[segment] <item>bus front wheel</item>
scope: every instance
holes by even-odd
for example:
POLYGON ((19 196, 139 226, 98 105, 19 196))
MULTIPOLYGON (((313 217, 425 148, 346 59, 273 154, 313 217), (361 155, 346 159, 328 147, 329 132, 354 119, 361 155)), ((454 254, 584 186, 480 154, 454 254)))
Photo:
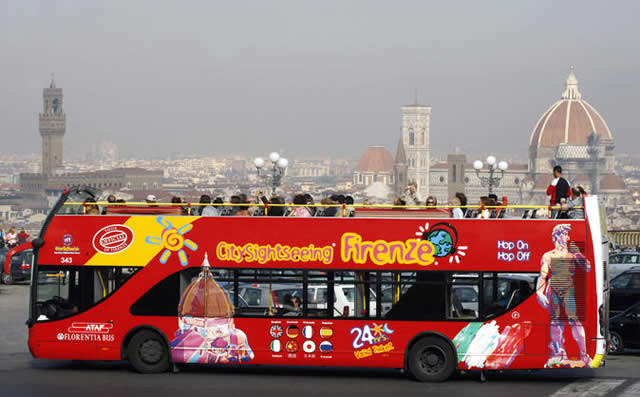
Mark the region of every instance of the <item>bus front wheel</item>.
POLYGON ((454 372, 456 368, 456 356, 449 343, 441 338, 435 337, 426 337, 416 342, 411 348, 409 352, 408 363, 408 368, 411 375, 420 382, 442 382, 449 378, 454 372))
POLYGON ((156 332, 149 330, 142 330, 135 334, 130 341, 127 348, 127 357, 131 365, 137 372, 144 373, 155 373, 166 372, 170 367, 169 352, 165 340, 156 332))

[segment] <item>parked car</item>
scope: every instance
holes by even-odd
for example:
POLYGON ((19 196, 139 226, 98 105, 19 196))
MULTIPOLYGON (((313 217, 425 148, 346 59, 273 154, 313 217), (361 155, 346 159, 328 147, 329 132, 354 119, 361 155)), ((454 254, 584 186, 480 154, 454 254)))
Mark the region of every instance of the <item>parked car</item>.
POLYGON ((624 311, 632 305, 639 301, 640 301, 640 265, 638 267, 627 271, 617 276, 610 281, 610 312, 612 315, 624 311))
POLYGON ((640 348, 640 301, 633 305, 623 312, 611 317, 609 322, 610 334, 610 342, 609 351, 613 354, 618 354, 623 352, 625 347, 632 348, 640 348))
POLYGON ((610 255, 609 258, 609 275, 610 279, 611 279, 635 266, 640 266, 640 252, 632 251, 623 251, 618 253, 610 255))
POLYGON ((18 281, 26 281, 30 280, 33 257, 32 249, 21 251, 11 257, 10 272, 4 273, 6 258, 10 251, 11 250, 7 248, 0 249, 1 279, 4 284, 12 284, 18 281))

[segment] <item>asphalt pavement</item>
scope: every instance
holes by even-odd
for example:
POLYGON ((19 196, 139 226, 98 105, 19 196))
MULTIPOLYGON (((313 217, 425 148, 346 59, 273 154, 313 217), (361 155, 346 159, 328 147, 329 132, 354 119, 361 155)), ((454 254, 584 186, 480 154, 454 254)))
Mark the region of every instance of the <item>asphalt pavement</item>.
POLYGON ((519 371, 489 372, 487 382, 481 382, 478 372, 461 373, 445 383, 429 384, 414 382, 399 370, 324 368, 299 368, 266 366, 236 367, 195 367, 181 368, 179 372, 154 375, 140 375, 130 370, 126 362, 86 362, 41 360, 31 358, 27 346, 27 328, 24 324, 27 316, 28 285, 0 286, 0 392, 0 396, 95 397, 154 396, 177 396, 186 397, 191 395, 279 397, 342 396, 390 397, 411 396, 463 396, 483 397, 514 396, 520 397, 561 396, 640 396, 640 351, 627 351, 625 355, 608 357, 604 368, 594 369, 519 371))

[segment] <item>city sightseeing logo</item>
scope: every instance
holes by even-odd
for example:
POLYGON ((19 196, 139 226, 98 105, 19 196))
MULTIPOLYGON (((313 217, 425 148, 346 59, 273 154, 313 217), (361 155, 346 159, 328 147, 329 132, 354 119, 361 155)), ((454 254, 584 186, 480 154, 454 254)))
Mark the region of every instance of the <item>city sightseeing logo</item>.
MULTIPOLYGON (((450 224, 446 222, 440 222, 430 226, 428 222, 424 226, 419 226, 419 230, 415 233, 418 241, 429 241, 434 246, 435 250, 434 256, 437 258, 442 258, 449 257, 449 263, 451 263, 455 260, 456 264, 459 264, 461 260, 466 254, 467 246, 458 246, 458 234, 455 228, 450 224)), ((435 265, 439 264, 436 260, 435 265)))
POLYGON ((182 248, 186 247, 195 252, 198 248, 198 245, 191 240, 184 237, 184 235, 193 229, 193 224, 187 224, 178 229, 175 228, 167 219, 162 216, 158 216, 156 220, 164 229, 159 237, 153 236, 147 236, 145 242, 149 244, 162 246, 165 249, 162 253, 159 260, 161 264, 165 264, 171 256, 173 252, 177 252, 180 263, 183 266, 187 266, 189 262, 186 251, 182 248))

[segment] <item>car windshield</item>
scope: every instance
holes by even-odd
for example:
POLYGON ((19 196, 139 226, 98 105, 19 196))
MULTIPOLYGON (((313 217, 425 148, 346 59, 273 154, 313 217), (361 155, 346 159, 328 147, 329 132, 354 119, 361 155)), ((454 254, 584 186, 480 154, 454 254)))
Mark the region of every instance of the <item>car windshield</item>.
POLYGON ((610 285, 611 289, 619 289, 626 288, 629 283, 631 279, 632 274, 628 273, 625 273, 618 276, 611 280, 610 285))

